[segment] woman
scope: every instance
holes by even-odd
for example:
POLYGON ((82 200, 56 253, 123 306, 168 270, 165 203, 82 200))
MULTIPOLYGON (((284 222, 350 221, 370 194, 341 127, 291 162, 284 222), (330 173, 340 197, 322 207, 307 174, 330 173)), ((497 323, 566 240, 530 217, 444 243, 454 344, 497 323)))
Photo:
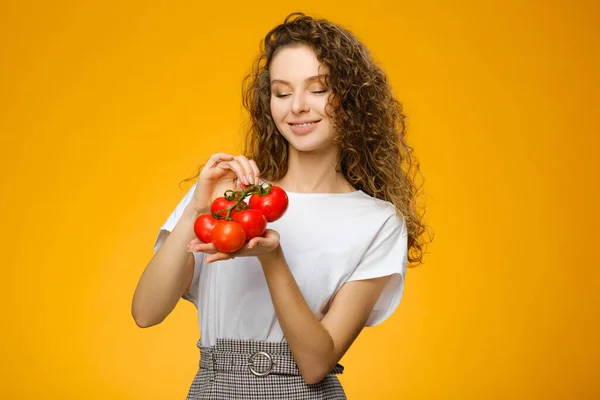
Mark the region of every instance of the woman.
POLYGON ((260 55, 245 82, 244 104, 251 116, 245 155, 214 154, 197 175, 197 181, 160 230, 155 246, 155 255, 146 267, 134 295, 132 312, 139 327, 157 325, 170 313, 181 297, 193 302, 199 310, 201 363, 187 399, 278 399, 285 398, 346 399, 337 376, 344 369, 338 362, 365 326, 375 325, 387 319, 400 303, 407 263, 417 264, 422 260, 424 225, 416 210, 414 177, 419 169, 404 138, 404 117, 381 69, 375 65, 367 49, 349 32, 325 20, 317 20, 302 14, 293 14, 266 35, 260 55), (252 239, 236 253, 222 253, 195 238, 193 227, 197 216, 209 212, 211 201, 230 189, 240 190, 264 182, 282 187, 289 195, 289 208, 284 216, 271 224, 263 236, 252 239))

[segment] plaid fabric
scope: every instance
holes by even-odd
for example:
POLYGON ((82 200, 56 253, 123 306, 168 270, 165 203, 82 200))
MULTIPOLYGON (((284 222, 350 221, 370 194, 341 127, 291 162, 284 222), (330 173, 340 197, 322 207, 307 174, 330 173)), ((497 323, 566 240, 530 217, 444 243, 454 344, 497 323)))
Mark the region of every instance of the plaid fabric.
POLYGON ((226 400, 247 400, 292 399, 296 400, 327 399, 336 400, 347 399, 344 391, 336 375, 343 373, 343 366, 338 364, 321 382, 310 385, 306 384, 301 376, 288 345, 284 342, 274 342, 222 339, 218 339, 216 345, 211 347, 202 347, 198 341, 200 352, 200 366, 189 391, 187 400, 221 399, 226 400))

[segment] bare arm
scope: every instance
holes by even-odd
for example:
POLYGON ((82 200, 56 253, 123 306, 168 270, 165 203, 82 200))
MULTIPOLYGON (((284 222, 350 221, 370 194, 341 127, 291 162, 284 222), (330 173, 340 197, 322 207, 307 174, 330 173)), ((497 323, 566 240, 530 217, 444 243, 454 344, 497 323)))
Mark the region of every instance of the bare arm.
POLYGON ((348 282, 338 291, 327 314, 319 321, 308 305, 288 265, 279 243, 279 234, 268 228, 264 236, 254 238, 238 252, 226 254, 216 251, 213 244, 204 244, 194 240, 190 245, 194 250, 209 253, 204 262, 211 263, 239 256, 257 256, 262 266, 278 320, 303 378, 310 385, 322 380, 342 357, 360 333, 391 276, 348 282))
POLYGON ((306 302, 287 264, 282 250, 278 248, 271 255, 260 257, 278 320, 303 377, 308 384, 317 383, 323 379, 343 356, 362 330, 378 299, 389 280, 390 276, 360 281, 348 282, 339 290, 326 316, 320 321, 316 318, 306 302))
POLYGON ((197 217, 201 214, 210 212, 210 204, 215 197, 222 196, 225 191, 236 187, 236 178, 244 184, 255 184, 258 180, 259 172, 255 162, 242 156, 235 157, 224 153, 218 153, 212 155, 200 173, 196 187, 191 201, 186 207, 181 217, 174 228, 146 267, 135 290, 132 303, 132 315, 138 326, 143 327, 148 327, 161 323, 174 309, 185 290, 189 287, 193 277, 195 260, 193 254, 188 251, 188 245, 195 236, 193 227, 197 217))
POLYGON ((173 230, 167 237, 158 251, 146 266, 135 291, 132 303, 132 315, 139 327, 149 327, 160 323, 171 313, 184 292, 189 286, 193 277, 194 265, 194 258, 193 253, 189 252, 187 245, 194 237, 193 225, 198 213, 188 206, 180 220, 173 230))

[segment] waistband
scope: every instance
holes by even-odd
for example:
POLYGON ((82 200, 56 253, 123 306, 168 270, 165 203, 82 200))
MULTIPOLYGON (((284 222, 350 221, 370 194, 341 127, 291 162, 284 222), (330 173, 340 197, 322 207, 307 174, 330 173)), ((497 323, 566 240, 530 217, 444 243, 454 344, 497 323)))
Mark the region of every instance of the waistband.
MULTIPOLYGON (((215 372, 251 373, 259 377, 271 374, 286 375, 301 375, 288 344, 284 342, 274 342, 231 339, 217 339, 216 345, 207 347, 198 344, 200 351, 200 368, 215 372)), ((330 375, 343 373, 344 366, 338 364, 331 370, 330 375)))

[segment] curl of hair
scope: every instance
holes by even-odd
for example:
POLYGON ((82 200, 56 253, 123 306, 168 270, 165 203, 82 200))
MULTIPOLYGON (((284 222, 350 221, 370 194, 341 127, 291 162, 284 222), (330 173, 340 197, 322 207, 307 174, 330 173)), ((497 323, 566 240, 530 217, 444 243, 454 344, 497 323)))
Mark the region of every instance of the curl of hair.
POLYGON ((350 32, 326 20, 315 19, 300 13, 294 13, 286 17, 285 21, 268 32, 261 44, 260 52, 243 83, 243 104, 249 115, 244 154, 256 162, 265 181, 278 181, 287 173, 288 141, 279 133, 271 116, 270 107, 271 90, 270 85, 269 66, 277 52, 286 47, 303 45, 310 46, 320 63, 329 69, 325 82, 331 90, 330 105, 335 132, 335 140, 339 147, 340 171, 352 186, 376 198, 391 202, 405 219, 408 233, 408 260, 411 267, 421 264, 426 245, 428 229, 423 220, 424 213, 417 203, 421 187, 419 161, 413 156, 413 150, 406 142, 406 120, 401 103, 395 98, 384 71, 376 64, 367 48, 350 32))

